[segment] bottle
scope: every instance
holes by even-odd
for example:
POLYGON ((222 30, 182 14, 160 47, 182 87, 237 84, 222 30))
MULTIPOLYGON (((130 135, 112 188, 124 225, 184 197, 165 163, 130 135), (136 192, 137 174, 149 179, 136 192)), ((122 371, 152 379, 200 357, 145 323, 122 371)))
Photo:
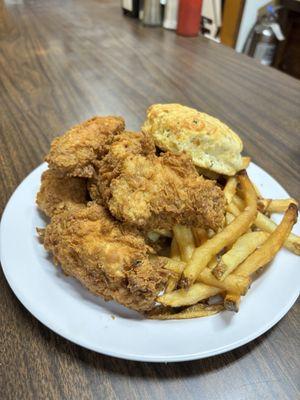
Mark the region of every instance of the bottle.
POLYGON ((178 17, 177 34, 183 36, 188 36, 192 37, 194 36, 198 36, 200 30, 201 12, 202 4, 202 0, 180 0, 179 5, 178 17))
POLYGON ((161 7, 160 0, 145 0, 144 3, 144 10, 143 21, 144 25, 153 26, 160 26, 162 23, 162 11, 161 7))
POLYGON ((139 14, 139 0, 121 0, 121 4, 124 16, 125 15, 134 18, 138 18, 139 14))
POLYGON ((277 46, 279 40, 285 40, 281 30, 280 26, 277 21, 277 17, 276 8, 272 6, 267 6, 267 13, 260 18, 254 26, 251 31, 245 44, 243 52, 254 58, 260 60, 261 64, 266 65, 271 65, 273 62, 277 46))
POLYGON ((143 21, 144 9, 144 0, 140 0, 139 3, 139 17, 138 17, 140 21, 143 21))
POLYGON ((165 9, 163 25, 164 28, 169 29, 175 30, 177 28, 178 10, 179 0, 168 0, 166 4, 165 9))

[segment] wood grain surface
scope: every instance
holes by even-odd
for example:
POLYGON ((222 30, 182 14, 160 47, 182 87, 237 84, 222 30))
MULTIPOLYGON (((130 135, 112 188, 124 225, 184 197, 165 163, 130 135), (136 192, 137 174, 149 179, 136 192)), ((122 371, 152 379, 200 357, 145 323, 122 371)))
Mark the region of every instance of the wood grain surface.
MULTIPOLYGON (((253 60, 203 38, 183 38, 160 28, 145 28, 137 21, 122 16, 119 1, 75 0, 0 0, 0 206, 2 211, 12 192, 28 173, 41 163, 53 137, 61 133, 74 124, 96 114, 119 114, 125 116, 129 128, 138 129, 144 118, 147 105, 159 102, 177 102, 196 107, 223 120, 239 133, 245 143, 245 153, 272 175, 296 198, 300 197, 299 173, 300 157, 299 121, 300 117, 300 85, 298 81, 268 67, 263 67, 253 60)), ((274 328, 253 342, 223 355, 203 360, 178 364, 155 364, 124 361, 100 355, 79 347, 51 332, 31 316, 18 301, 8 286, 1 271, 0 278, 0 398, 4 400, 35 399, 181 399, 295 399, 300 397, 300 378, 299 301, 292 309, 274 328)))

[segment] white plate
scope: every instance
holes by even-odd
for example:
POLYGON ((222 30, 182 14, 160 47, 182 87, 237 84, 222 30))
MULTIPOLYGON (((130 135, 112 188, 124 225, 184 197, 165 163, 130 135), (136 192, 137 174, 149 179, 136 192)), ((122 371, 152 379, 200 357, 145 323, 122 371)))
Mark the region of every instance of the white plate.
MULTIPOLYGON (((106 302, 91 294, 74 279, 63 275, 60 269, 54 267, 50 258, 38 241, 35 228, 45 226, 45 220, 35 207, 35 196, 39 187, 41 174, 47 167, 43 164, 32 172, 21 184, 13 194, 4 212, 1 225, 1 260, 4 273, 9 284, 20 301, 37 319, 58 334, 82 346, 97 352, 122 358, 143 361, 171 362, 198 359, 226 352, 251 341, 267 331, 285 315, 298 297, 300 276, 299 258, 285 250, 281 250, 272 264, 252 286, 247 295, 243 300, 238 314, 226 312, 210 317, 180 321, 155 321, 145 319, 140 315, 113 302, 106 302)), ((284 198, 289 196, 284 190, 272 177, 252 163, 248 170, 250 176, 265 196, 276 198, 284 198)), ((299 224, 294 231, 300 233, 299 224)))

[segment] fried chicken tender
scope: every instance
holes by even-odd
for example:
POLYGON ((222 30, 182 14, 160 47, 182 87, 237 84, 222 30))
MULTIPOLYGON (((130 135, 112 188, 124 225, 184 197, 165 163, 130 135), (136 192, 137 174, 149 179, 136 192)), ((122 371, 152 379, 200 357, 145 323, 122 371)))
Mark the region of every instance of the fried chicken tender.
POLYGON ((36 198, 36 202, 38 206, 47 216, 51 217, 57 209, 67 202, 78 203, 85 203, 87 198, 86 180, 84 179, 69 177, 62 177, 52 170, 46 170, 42 175, 41 182, 41 186, 36 198))
MULTIPOLYGON (((198 174, 190 158, 183 154, 177 155, 166 152, 159 156, 155 155, 155 148, 152 140, 147 134, 139 133, 124 132, 116 137, 107 154, 99 164, 99 174, 97 182, 98 193, 105 205, 116 218, 125 223, 147 230, 164 228, 171 229, 176 224, 182 224, 192 226, 199 226, 216 230, 222 225, 224 220, 225 202, 222 190, 213 181, 205 179, 198 174)), ((97 197, 94 190, 94 197, 97 197)))
POLYGON ((176 224, 182 224, 192 226, 199 226, 216 230, 222 225, 224 217, 225 200, 221 191, 212 181, 206 180, 198 175, 188 157, 174 155, 169 152, 160 157, 153 156, 147 158, 140 156, 129 158, 124 162, 121 174, 110 184, 111 198, 108 204, 110 211, 115 217, 128 223, 149 229, 162 228, 171 229, 176 224))
POLYGON ((56 264, 60 264, 65 274, 75 277, 94 294, 102 296, 106 300, 115 300, 127 307, 140 311, 150 310, 154 307, 156 298, 166 285, 170 272, 164 268, 166 262, 164 258, 151 255, 152 249, 146 245, 144 239, 136 230, 125 227, 113 219, 105 209, 93 201, 85 205, 67 204, 53 216, 50 223, 41 234, 46 249, 52 253, 56 264))
POLYGON ((169 152, 158 154, 152 137, 148 133, 132 132, 124 132, 124 119, 117 117, 96 117, 73 128, 64 135, 54 140, 46 160, 49 164, 49 169, 43 174, 41 187, 37 197, 37 205, 52 219, 45 229, 37 229, 46 250, 52 253, 54 262, 60 265, 65 273, 77 279, 94 294, 102 296, 106 300, 114 300, 127 307, 139 311, 150 311, 155 305, 155 299, 165 288, 172 273, 168 270, 167 259, 157 254, 166 249, 168 238, 158 239, 150 231, 165 229, 171 230, 175 224, 206 227, 216 230, 223 224, 225 205, 224 194, 214 181, 205 179, 199 175, 189 156, 184 154, 176 155, 169 152), (88 194, 93 201, 88 202, 88 194))
POLYGON ((155 147, 153 139, 148 135, 138 132, 125 131, 114 137, 114 138, 105 157, 97 163, 98 170, 93 179, 89 180, 88 188, 91 198, 95 200, 101 205, 103 199, 105 205, 111 196, 110 185, 113 179, 117 178, 121 171, 123 163, 128 157, 132 157, 136 155, 141 155, 146 156, 155 154, 155 147))
POLYGON ((123 131, 125 126, 124 119, 120 117, 110 116, 104 117, 95 117, 73 127, 63 135, 53 140, 49 154, 44 159, 49 163, 49 167, 57 171, 62 175, 70 176, 92 178, 94 171, 94 162, 102 157, 105 153, 106 147, 111 141, 113 136, 123 131))

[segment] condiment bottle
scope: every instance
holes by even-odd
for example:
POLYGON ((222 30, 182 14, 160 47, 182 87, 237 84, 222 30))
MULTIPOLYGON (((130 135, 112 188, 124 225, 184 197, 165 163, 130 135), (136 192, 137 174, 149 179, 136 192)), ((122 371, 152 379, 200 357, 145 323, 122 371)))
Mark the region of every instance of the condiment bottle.
POLYGON ((183 36, 188 36, 192 37, 194 36, 198 36, 200 28, 202 2, 203 0, 180 0, 179 7, 178 17, 177 34, 183 36))

